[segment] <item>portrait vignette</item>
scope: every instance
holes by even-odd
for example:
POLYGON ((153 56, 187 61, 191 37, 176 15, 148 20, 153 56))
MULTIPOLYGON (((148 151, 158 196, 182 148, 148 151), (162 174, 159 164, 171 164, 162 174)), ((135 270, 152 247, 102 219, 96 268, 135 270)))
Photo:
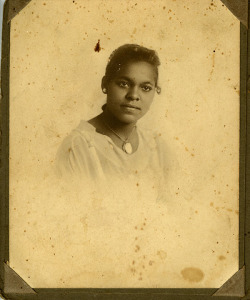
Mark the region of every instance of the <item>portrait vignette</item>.
POLYGON ((239 269, 238 236, 238 183, 239 145, 235 141, 239 140, 239 71, 239 34, 240 22, 218 1, 214 1, 212 7, 205 3, 195 10, 198 1, 187 4, 177 4, 173 1, 160 1, 154 9, 162 12, 162 17, 148 25, 143 23, 134 25, 132 17, 138 10, 146 15, 150 5, 129 1, 125 10, 131 13, 131 22, 124 23, 119 7, 109 5, 113 2, 85 1, 67 1, 59 7, 54 2, 33 0, 11 22, 10 77, 10 266, 32 287, 109 287, 218 288, 239 269), (101 90, 101 81, 109 56, 114 49, 125 43, 136 43, 157 51, 161 61, 159 76, 162 93, 155 96, 152 109, 141 123, 147 130, 152 128, 168 142, 172 171, 169 186, 169 195, 166 219, 158 216, 167 203, 146 206, 145 193, 148 183, 143 186, 144 177, 132 191, 133 199, 140 199, 140 203, 133 201, 124 203, 130 196, 124 187, 119 187, 110 199, 110 190, 101 189, 103 200, 96 190, 90 190, 83 211, 79 188, 75 186, 70 192, 51 175, 56 151, 64 138, 77 126, 81 119, 89 119, 100 112, 105 100, 101 90), (90 18, 101 19, 102 27, 88 25, 88 18, 82 19, 80 14, 92 14, 90 18), (165 235, 164 226, 170 240, 178 241, 178 247, 164 245, 165 235), (147 26, 158 34, 154 42, 146 33, 147 26), (187 32, 195 32, 196 36, 182 37, 178 32, 180 28, 187 32), (166 23, 181 26, 171 31, 160 26, 166 23), (190 19, 189 10, 195 15, 189 29, 182 29, 190 19), (125 245, 117 241, 121 236, 126 237, 130 245, 125 245), (22 239, 26 246, 17 254, 17 246, 22 239), (209 229, 203 224, 204 220, 208 222, 211 217, 214 222, 209 229), (162 46, 167 39, 172 41, 166 51, 162 46), (200 32, 196 25, 207 16, 208 21, 202 23, 200 32), (200 242, 200 235, 205 231, 208 238, 200 242), (121 264, 111 268, 111 258, 121 264), (62 260, 67 261, 70 271, 61 265, 62 260), (216 40, 214 32, 220 33, 221 41, 216 40), (103 244, 102 235, 109 240, 109 244, 103 244), (86 257, 82 261, 80 253, 86 250, 86 257), (55 279, 49 275, 56 266, 55 279), (102 15, 103 5, 107 11, 107 15, 102 15), (181 49, 191 40, 185 52, 181 49), (81 54, 90 59, 81 61, 81 54), (224 31, 229 24, 232 32, 224 31), (198 87, 195 83, 198 77, 201 82, 198 87), (190 257, 184 259, 184 253, 190 253, 190 257), (218 16, 224 16, 225 20, 217 20, 218 16), (202 63, 204 70, 196 68, 202 63), (203 159, 212 161, 210 166, 203 159), (87 70, 90 75, 86 76, 83 70, 87 70), (71 225, 77 218, 78 224, 71 225), (107 232, 112 229, 113 237, 107 232), (154 247, 158 242, 162 247, 154 247), (205 119, 207 127, 202 126, 205 119), (181 215, 183 220, 175 219, 181 215), (206 34, 205 42, 201 37, 206 34), (68 201, 71 194, 72 204, 68 201), (105 252, 101 257, 100 249, 105 252), (164 273, 165 281, 160 278, 164 273), (126 42, 122 42, 126 33, 126 42), (222 232, 216 232, 219 226, 222 232), (172 256, 178 257, 178 263, 172 256), (78 35, 74 28, 79 28, 78 35), (233 33, 236 41, 232 42, 233 33), (183 93, 188 100, 183 100, 183 93), (96 45, 101 48, 97 52, 96 45))

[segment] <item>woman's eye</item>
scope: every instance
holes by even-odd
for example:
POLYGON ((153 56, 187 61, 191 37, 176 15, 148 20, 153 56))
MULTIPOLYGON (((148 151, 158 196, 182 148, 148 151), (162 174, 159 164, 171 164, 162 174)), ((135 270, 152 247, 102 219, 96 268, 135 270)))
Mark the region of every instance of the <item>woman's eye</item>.
POLYGON ((122 81, 123 82, 119 82, 118 84, 120 87, 125 88, 129 87, 129 86, 128 82, 122 81))
POLYGON ((150 86, 142 86, 142 90, 148 92, 152 90, 152 87, 150 86))

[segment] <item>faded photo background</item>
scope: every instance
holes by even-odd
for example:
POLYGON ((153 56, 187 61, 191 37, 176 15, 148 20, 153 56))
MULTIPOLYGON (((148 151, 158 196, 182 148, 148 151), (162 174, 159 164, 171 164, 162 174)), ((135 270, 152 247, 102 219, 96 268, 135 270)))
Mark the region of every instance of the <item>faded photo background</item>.
POLYGON ((187 288, 218 288, 238 270, 239 116, 239 65, 240 23, 220 1, 176 0, 119 1, 109 0, 33 0, 11 21, 10 72, 10 266, 33 288, 104 287, 187 288), (154 130, 166 140, 169 150, 166 154, 171 162, 166 189, 169 196, 166 202, 154 202, 154 191, 145 178, 138 178, 128 184, 115 181, 99 189, 87 182, 75 182, 63 183, 54 176, 54 161, 58 147, 70 131, 77 126, 81 119, 87 120, 100 113, 106 97, 101 90, 101 82, 110 53, 124 43, 136 43, 157 51, 161 60, 159 72, 159 83, 162 89, 161 96, 156 95, 150 111, 140 122, 141 126, 154 130), (101 48, 99 52, 93 51, 99 39, 101 48))

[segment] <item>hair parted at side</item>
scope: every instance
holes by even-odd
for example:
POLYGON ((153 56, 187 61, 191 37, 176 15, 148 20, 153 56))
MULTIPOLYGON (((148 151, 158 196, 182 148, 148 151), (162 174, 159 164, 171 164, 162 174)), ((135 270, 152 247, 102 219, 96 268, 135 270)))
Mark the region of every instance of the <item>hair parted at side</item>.
POLYGON ((125 44, 113 51, 109 58, 108 65, 107 63, 105 75, 107 82, 113 79, 123 66, 127 64, 129 62, 139 62, 141 61, 146 62, 150 64, 154 67, 156 74, 156 83, 157 85, 158 75, 158 66, 160 65, 160 61, 156 51, 147 48, 136 44, 125 44))

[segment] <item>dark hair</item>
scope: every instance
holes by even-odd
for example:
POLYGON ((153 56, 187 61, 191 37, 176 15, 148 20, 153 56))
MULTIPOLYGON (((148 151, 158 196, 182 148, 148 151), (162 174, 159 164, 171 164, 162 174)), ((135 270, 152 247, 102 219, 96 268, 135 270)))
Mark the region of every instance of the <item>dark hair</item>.
POLYGON ((106 81, 108 82, 113 79, 123 66, 127 64, 129 62, 136 62, 141 61, 146 62, 150 64, 154 67, 156 75, 156 84, 157 86, 158 74, 158 66, 160 65, 160 61, 158 56, 156 52, 153 50, 134 44, 125 44, 113 51, 109 58, 109 61, 106 67, 105 78, 106 76, 106 81))

